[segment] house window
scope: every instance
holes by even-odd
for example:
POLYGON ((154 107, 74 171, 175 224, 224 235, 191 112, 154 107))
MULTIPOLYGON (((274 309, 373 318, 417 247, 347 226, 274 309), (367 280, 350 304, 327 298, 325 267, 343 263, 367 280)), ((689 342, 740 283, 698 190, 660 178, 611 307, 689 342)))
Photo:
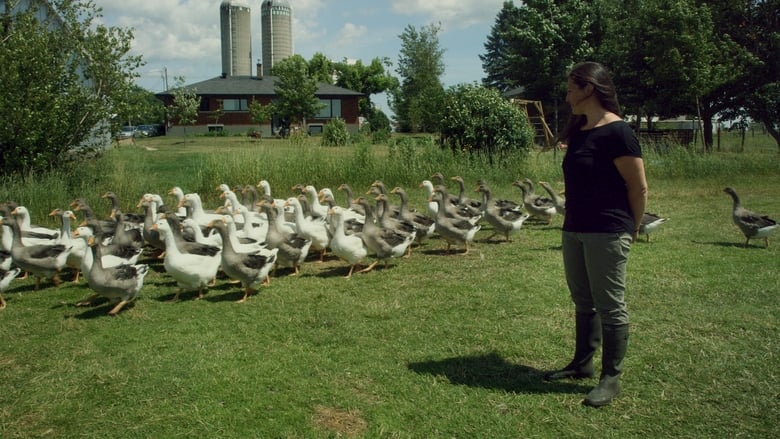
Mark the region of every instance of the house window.
POLYGON ((199 105, 199 111, 204 112, 208 112, 209 110, 209 102, 208 98, 204 97, 201 97, 199 105))
POLYGON ((320 99, 319 101, 321 105, 325 105, 320 110, 316 117, 317 118, 321 119, 338 118, 342 118, 341 107, 341 99, 320 99))
POLYGON ((227 112, 236 111, 248 111, 248 99, 222 99, 222 107, 223 111, 227 112))

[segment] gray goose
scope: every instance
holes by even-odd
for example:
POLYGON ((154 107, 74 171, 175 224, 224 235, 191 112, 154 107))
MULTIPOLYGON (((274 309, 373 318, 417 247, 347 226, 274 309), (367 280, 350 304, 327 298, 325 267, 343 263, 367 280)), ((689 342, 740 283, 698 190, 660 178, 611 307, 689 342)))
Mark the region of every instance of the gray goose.
POLYGON ((76 306, 91 306, 97 298, 102 297, 109 299, 113 303, 117 304, 107 313, 113 316, 119 313, 124 306, 135 300, 143 285, 144 279, 149 270, 149 266, 145 264, 123 264, 107 268, 103 264, 102 246, 94 236, 90 236, 87 241, 89 248, 85 254, 83 267, 88 284, 95 294, 77 303, 76 306))
POLYGON ((523 213, 519 206, 511 207, 501 207, 493 197, 489 187, 485 184, 480 184, 475 191, 483 193, 485 207, 484 218, 493 228, 493 234, 484 240, 488 241, 496 235, 500 233, 504 235, 507 242, 511 241, 509 235, 513 232, 520 230, 523 224, 530 216, 528 213, 523 213))
POLYGON ((750 239, 758 239, 763 238, 765 242, 765 247, 769 246, 768 238, 778 227, 778 222, 765 215, 759 214, 746 209, 741 206, 740 200, 735 190, 730 187, 726 187, 723 191, 730 195, 733 200, 732 219, 742 232, 746 238, 745 246, 748 247, 750 239))
POLYGON ((419 212, 410 209, 408 205, 408 196, 405 190, 400 187, 395 187, 389 192, 398 195, 400 199, 399 208, 399 213, 400 217, 414 224, 417 230, 416 240, 419 244, 424 239, 431 236, 435 233, 435 221, 434 219, 419 212))
POLYGON ((662 217, 656 214, 648 212, 644 212, 641 222, 640 228, 638 233, 646 235, 646 241, 649 242, 650 240, 650 234, 656 231, 664 223, 670 219, 668 218, 662 217))
POLYGON ((290 275, 295 275, 299 274, 299 268, 306 258, 313 241, 304 238, 296 233, 291 231, 286 225, 284 207, 273 201, 269 203, 262 199, 258 204, 261 209, 267 214, 269 225, 266 241, 267 247, 271 249, 278 249, 276 267, 290 267, 294 270, 290 275))
POLYGON ((415 238, 415 234, 402 234, 393 229, 382 227, 378 224, 373 210, 370 204, 366 198, 361 197, 354 201, 363 207, 366 213, 366 219, 361 236, 366 246, 375 256, 376 260, 367 267, 360 271, 361 273, 370 272, 382 260, 387 268, 389 259, 403 256, 415 238))
POLYGON ((562 197, 553 190, 551 186, 548 182, 540 181, 539 184, 548 194, 558 214, 565 215, 565 198, 562 197))
POLYGON ((445 200, 445 194, 436 188, 431 196, 430 200, 439 203, 438 212, 436 218, 436 231, 447 243, 447 251, 450 252, 452 244, 463 244, 465 248, 464 254, 469 253, 469 242, 473 241, 476 233, 481 229, 480 225, 465 219, 447 216, 445 205, 448 204, 445 200))
POLYGON ((232 241, 228 235, 228 226, 224 219, 222 221, 211 221, 208 225, 220 234, 223 243, 221 265, 222 271, 229 277, 234 280, 240 281, 244 289, 244 296, 237 302, 244 302, 254 290, 255 285, 262 284, 267 286, 270 282, 269 274, 276 262, 278 249, 271 249, 263 248, 249 252, 237 252, 233 246, 232 241))
POLYGON ((460 176, 453 176, 450 180, 457 182, 459 189, 459 193, 457 197, 459 205, 464 206, 470 210, 474 214, 484 212, 484 206, 482 201, 470 198, 466 196, 466 192, 465 183, 464 179, 460 176))
POLYGON ((523 203, 526 211, 533 216, 545 221, 548 225, 552 223, 552 218, 558 213, 551 199, 545 197, 541 197, 532 193, 532 183, 530 188, 526 186, 528 178, 526 181, 514 181, 512 185, 519 188, 523 195, 523 203))
MULTIPOLYGON (((412 241, 414 241, 418 232, 416 224, 400 216, 400 206, 397 214, 393 216, 390 215, 391 208, 389 208, 388 197, 384 194, 380 194, 375 197, 377 212, 381 212, 377 221, 379 226, 388 229, 395 231, 405 237, 408 235, 412 235, 412 241)), ((411 245, 408 245, 404 257, 409 257, 411 253, 411 245)))
POLYGON ((9 270, 0 270, 0 310, 7 308, 6 307, 6 300, 2 297, 2 293, 6 291, 12 281, 21 273, 21 268, 15 267, 9 270))
POLYGON ((100 197, 109 200, 111 207, 110 215, 112 218, 118 215, 122 215, 122 220, 128 225, 135 225, 136 227, 140 227, 144 220, 144 215, 132 213, 122 213, 121 204, 118 195, 111 191, 107 191, 100 197))
POLYGON ((42 244, 25 246, 21 238, 21 231, 18 223, 12 219, 10 221, 3 218, 0 222, 4 224, 7 222, 10 224, 13 237, 13 242, 11 250, 11 255, 13 263, 25 271, 33 274, 36 278, 35 290, 40 289, 40 280, 43 278, 52 280, 57 287, 60 283, 59 272, 65 266, 67 257, 72 248, 62 244, 42 244))

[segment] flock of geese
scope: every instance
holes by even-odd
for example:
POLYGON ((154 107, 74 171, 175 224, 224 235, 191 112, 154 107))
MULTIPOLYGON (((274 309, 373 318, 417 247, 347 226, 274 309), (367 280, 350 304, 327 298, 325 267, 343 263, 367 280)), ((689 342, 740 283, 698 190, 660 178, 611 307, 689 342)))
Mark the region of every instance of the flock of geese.
MULTIPOLYGON (((338 205, 333 190, 309 185, 293 186, 294 195, 284 199, 274 198, 266 179, 254 185, 232 187, 222 183, 218 188, 224 203, 213 210, 206 210, 198 193, 186 193, 176 186, 167 193, 176 199, 175 208, 168 207, 160 194, 144 194, 136 205, 143 213, 122 212, 119 198, 111 191, 101 196, 112 204, 108 218, 98 218, 84 197, 74 200, 67 209, 55 209, 49 214, 59 220, 61 228, 53 229, 34 225, 26 208, 13 202, 0 204, 0 224, 2 228, 2 247, 0 251, 0 294, 21 274, 34 276, 36 291, 44 278, 60 285, 60 274, 67 266, 74 274, 74 283, 83 277, 94 294, 75 305, 90 306, 98 299, 107 299, 116 305, 108 313, 114 316, 138 296, 150 265, 138 262, 144 250, 150 258, 162 259, 165 272, 175 280, 178 287, 172 299, 177 300, 182 292, 195 292, 199 299, 221 272, 243 288, 242 303, 261 285, 268 285, 275 271, 285 267, 294 276, 307 258, 323 261, 328 251, 349 264, 348 279, 357 270, 363 274, 393 258, 408 257, 414 245, 436 234, 446 243, 448 253, 462 246, 464 255, 485 223, 493 232, 486 240, 499 236, 508 242, 530 217, 549 225, 555 216, 565 214, 565 199, 546 182, 538 182, 547 195, 535 193, 533 182, 528 178, 511 183, 523 193, 520 201, 495 198, 485 180, 477 180, 473 198, 469 196, 463 178, 456 176, 449 179, 457 185, 457 191, 448 192, 444 175, 436 173, 419 185, 427 192, 427 207, 421 211, 410 208, 407 192, 399 186, 388 190, 380 180, 374 181, 364 195, 355 198, 349 185, 343 184, 336 189, 346 195, 346 206, 338 205), (77 225, 77 212, 84 218, 77 225)), ((733 199, 733 220, 748 240, 762 237, 768 247, 768 235, 778 226, 776 221, 743 208, 733 188, 725 188, 733 199)), ((640 233, 648 237, 669 219, 647 212, 640 233)), ((7 304, 0 295, 0 310, 7 304)))

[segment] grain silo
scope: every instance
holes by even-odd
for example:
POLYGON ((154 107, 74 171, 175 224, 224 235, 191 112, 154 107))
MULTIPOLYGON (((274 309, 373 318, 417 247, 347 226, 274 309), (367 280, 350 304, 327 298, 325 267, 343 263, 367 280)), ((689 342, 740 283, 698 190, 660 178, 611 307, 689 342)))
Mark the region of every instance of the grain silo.
POLYGON ((220 17, 222 64, 222 74, 230 76, 250 76, 252 63, 251 42, 251 9, 243 0, 224 0, 220 6, 220 17))
POLYGON ((262 46, 262 67, 264 75, 270 75, 272 67, 278 62, 293 55, 292 22, 292 9, 288 1, 282 0, 264 0, 261 6, 262 46))

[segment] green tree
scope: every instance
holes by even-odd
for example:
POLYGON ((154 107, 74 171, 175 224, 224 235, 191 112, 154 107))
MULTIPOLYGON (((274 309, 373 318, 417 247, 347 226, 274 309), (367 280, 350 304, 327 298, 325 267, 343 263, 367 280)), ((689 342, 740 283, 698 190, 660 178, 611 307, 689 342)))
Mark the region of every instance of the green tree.
POLYGON ((703 115, 705 119, 717 115, 726 119, 734 119, 747 115, 757 121, 762 122, 776 141, 780 151, 780 29, 780 20, 777 12, 780 8, 780 0, 753 1, 731 0, 700 1, 712 10, 714 24, 713 36, 718 43, 719 55, 718 60, 726 74, 721 75, 725 80, 717 81, 711 92, 702 98, 703 115))
POLYGON ((668 117, 697 113, 696 102, 709 91, 716 79, 718 68, 716 61, 716 46, 712 38, 712 22, 710 12, 706 7, 697 7, 692 0, 651 0, 630 2, 631 14, 619 13, 627 5, 622 1, 610 4, 614 8, 608 27, 607 36, 599 49, 599 59, 612 69, 616 85, 620 91, 621 102, 630 114, 645 116, 649 122, 652 116, 668 117))
POLYGON ((186 144, 186 126, 192 125, 196 122, 201 99, 197 94, 197 90, 192 87, 185 87, 184 77, 176 77, 174 89, 172 90, 173 98, 173 103, 167 107, 169 119, 183 126, 183 135, 186 144))
POLYGON ((259 125, 270 120, 273 114, 274 110, 272 104, 263 105, 260 101, 252 100, 249 105, 249 112, 251 120, 255 123, 259 125))
POLYGON ((127 98, 121 110, 114 119, 115 126, 126 125, 136 125, 140 123, 163 123, 165 114, 165 109, 162 102, 151 92, 141 87, 134 85, 131 88, 127 98))
POLYGON ((329 84, 333 84, 334 63, 321 52, 316 52, 308 63, 308 71, 310 76, 317 81, 329 84))
POLYGON ((604 21, 597 6, 592 2, 581 1, 527 0, 520 6, 515 6, 513 2, 505 1, 485 44, 486 53, 480 56, 486 76, 482 84, 504 91, 517 87, 524 87, 523 98, 543 101, 544 107, 556 111, 565 93, 566 74, 574 63, 590 59, 599 44, 603 33, 604 21))
POLYGON ((435 132, 438 128, 439 117, 444 95, 444 89, 440 79, 445 69, 442 59, 444 51, 439 45, 438 34, 442 26, 432 24, 427 26, 423 26, 419 31, 412 25, 407 25, 400 37, 402 44, 396 70, 401 79, 400 87, 390 93, 390 105, 394 112, 399 130, 403 132, 435 132))
POLYGON ((442 113, 440 141, 442 145, 454 149, 487 154, 491 162, 502 153, 512 150, 530 150, 533 144, 534 132, 525 113, 502 97, 498 90, 476 85, 461 84, 447 89, 442 113))
POLYGON ((294 55, 283 60, 273 67, 273 74, 279 78, 275 84, 276 99, 274 103, 274 108, 278 117, 285 118, 292 123, 300 123, 305 125, 306 119, 315 116, 323 106, 315 95, 318 88, 317 81, 309 75, 307 62, 299 55, 294 55))
POLYGON ((111 128, 110 115, 121 113, 131 89, 132 80, 137 77, 136 69, 142 65, 142 58, 128 55, 133 37, 132 31, 100 24, 100 9, 91 1, 61 0, 36 3, 39 9, 24 10, 17 1, 7 0, 0 16, 0 96, 0 106, 8 116, 0 126, 0 173, 25 173, 49 170, 69 159, 78 159, 79 155, 65 153, 77 147, 91 149, 103 148, 110 142, 111 128))
POLYGON ((373 59, 369 65, 365 65, 359 60, 353 63, 346 60, 333 65, 337 73, 336 85, 365 94, 367 96, 359 100, 359 114, 364 117, 369 118, 374 113, 374 109, 371 99, 371 95, 396 90, 399 84, 398 80, 385 70, 390 67, 392 62, 387 58, 377 58, 373 59))

